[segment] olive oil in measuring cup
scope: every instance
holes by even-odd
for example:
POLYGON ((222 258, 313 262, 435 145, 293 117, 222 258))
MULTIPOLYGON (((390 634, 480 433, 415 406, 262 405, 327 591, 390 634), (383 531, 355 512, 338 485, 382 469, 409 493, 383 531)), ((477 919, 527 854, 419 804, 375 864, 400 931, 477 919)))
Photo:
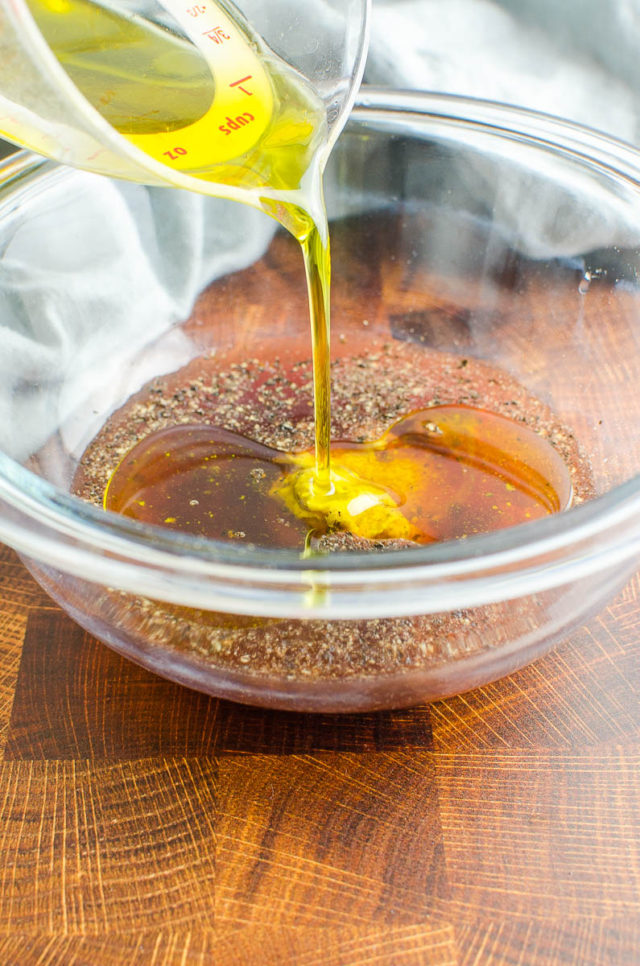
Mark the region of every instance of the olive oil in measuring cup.
POLYGON ((245 201, 264 205, 298 237, 309 225, 297 225, 296 203, 317 218, 321 211, 319 161, 328 137, 325 106, 307 81, 271 52, 245 22, 214 0, 193 4, 180 0, 163 0, 162 5, 175 23, 175 30, 136 15, 129 17, 91 0, 28 0, 28 7, 55 56, 82 94, 110 125, 153 160, 165 166, 167 182, 172 183, 172 172, 210 183, 211 187, 193 182, 190 188, 219 196, 230 195, 233 188, 243 189, 245 201), (278 207, 279 200, 286 202, 284 211, 278 207))

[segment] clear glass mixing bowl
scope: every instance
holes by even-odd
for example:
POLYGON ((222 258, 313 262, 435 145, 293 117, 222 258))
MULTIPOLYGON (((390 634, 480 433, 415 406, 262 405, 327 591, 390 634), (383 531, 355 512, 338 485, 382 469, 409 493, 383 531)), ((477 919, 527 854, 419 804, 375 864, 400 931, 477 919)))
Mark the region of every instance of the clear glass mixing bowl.
POLYGON ((257 211, 168 189, 123 185, 22 154, 0 165, 0 538, 19 552, 38 580, 72 617, 116 650, 167 677, 218 696, 275 707, 330 711, 399 707, 461 691, 505 674, 539 656, 611 597, 636 568, 640 539, 640 437, 635 416, 640 409, 640 156, 630 147, 553 119, 481 101, 365 90, 328 166, 328 206, 333 227, 334 347, 340 357, 387 341, 414 354, 435 349, 466 366, 472 359, 495 367, 546 405, 574 437, 587 460, 594 496, 568 511, 525 525, 457 541, 378 553, 339 553, 305 560, 290 552, 203 540, 112 515, 70 493, 83 452, 111 414, 157 375, 185 372, 204 354, 233 366, 286 348, 292 359, 309 355, 303 271, 294 243, 257 211))

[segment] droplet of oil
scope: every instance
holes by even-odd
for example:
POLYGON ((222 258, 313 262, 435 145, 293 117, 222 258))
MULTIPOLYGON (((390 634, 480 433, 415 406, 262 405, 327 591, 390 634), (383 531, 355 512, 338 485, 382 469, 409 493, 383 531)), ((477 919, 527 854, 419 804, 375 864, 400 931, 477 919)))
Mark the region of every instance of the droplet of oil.
POLYGON ((586 270, 578 285, 579 294, 584 295, 588 293, 590 286, 592 278, 591 272, 587 271, 586 270))
POLYGON ((551 443, 520 423, 481 409, 451 405, 419 410, 397 421, 380 439, 364 443, 338 441, 332 444, 332 481, 326 488, 315 487, 313 452, 288 454, 227 431, 203 425, 179 425, 158 431, 137 444, 116 468, 105 493, 104 507, 143 521, 213 538, 240 541, 262 546, 303 548, 310 532, 319 536, 332 529, 343 529, 369 539, 402 539, 422 543, 449 540, 508 527, 565 509, 570 503, 572 491, 569 471, 551 443))

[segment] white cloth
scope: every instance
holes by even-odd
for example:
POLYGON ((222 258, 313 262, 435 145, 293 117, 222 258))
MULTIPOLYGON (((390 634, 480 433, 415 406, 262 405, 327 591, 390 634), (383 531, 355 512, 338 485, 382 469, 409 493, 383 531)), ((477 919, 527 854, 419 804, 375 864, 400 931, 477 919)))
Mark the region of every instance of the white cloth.
MULTIPOLYGON (((102 393, 123 398, 138 388, 142 372, 129 373, 127 365, 135 353, 189 314, 196 295, 208 281, 251 264, 263 254, 273 233, 274 222, 247 206, 168 189, 149 190, 76 171, 53 188, 56 203, 34 217, 32 211, 16 214, 10 240, 4 244, 0 261, 0 449, 21 460, 37 448, 81 405, 84 426, 89 421, 87 407, 99 408, 102 393), (91 372, 91 386, 82 375, 91 372)), ((155 358, 148 378, 187 361, 191 350, 186 339, 175 338, 165 344, 165 358, 155 358)))
MULTIPOLYGON (((518 106, 581 124, 633 145, 640 145, 640 77, 637 66, 640 55, 640 0, 392 0, 374 0, 371 41, 365 81, 372 84, 468 96, 518 106)), ((611 195, 603 207, 594 193, 584 205, 584 191, 575 190, 569 169, 550 171, 551 160, 547 158, 545 171, 514 165, 503 174, 495 163, 478 157, 455 162, 445 174, 456 187, 463 182, 480 210, 489 208, 515 250, 535 258, 576 256, 599 248, 637 244, 637 212, 625 210, 624 200, 613 213, 611 195), (559 225, 557 215, 560 209, 564 215, 559 225)))
POLYGON ((640 143, 640 78, 637 71, 640 52, 640 2, 634 0, 432 0, 373 0, 372 34, 365 80, 370 83, 478 97, 536 110, 580 123, 633 143, 640 143))
MULTIPOLYGON (((263 254, 274 225, 250 208, 169 190, 148 191, 80 173, 56 186, 55 205, 40 216, 15 214, 15 231, 4 242, 0 264, 0 449, 21 460, 38 448, 58 426, 68 423, 81 401, 88 396, 84 371, 95 371, 98 360, 105 385, 116 379, 129 392, 126 360, 175 321, 187 316, 198 292, 210 279, 244 267, 263 254)), ((486 97, 557 114, 599 128, 629 141, 640 141, 635 87, 640 17, 636 0, 576 0, 564 3, 545 0, 374 0, 371 49, 365 80, 373 83, 486 97)), ((543 206, 532 189, 536 172, 524 171, 498 186, 488 167, 466 163, 451 176, 464 179, 476 202, 493 206, 523 252, 532 255, 575 255, 589 248, 626 241, 611 237, 611 226, 595 211, 576 213, 575 231, 560 238, 554 234, 556 197, 551 193, 543 206)), ((170 358, 156 361, 157 371, 174 367, 189 356, 189 346, 177 340, 170 344, 170 358)))

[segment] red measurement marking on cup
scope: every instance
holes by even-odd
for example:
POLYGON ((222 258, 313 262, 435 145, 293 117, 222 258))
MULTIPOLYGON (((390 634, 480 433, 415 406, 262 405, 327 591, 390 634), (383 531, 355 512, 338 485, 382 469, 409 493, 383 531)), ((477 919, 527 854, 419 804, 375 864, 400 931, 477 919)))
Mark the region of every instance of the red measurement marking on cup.
POLYGON ((198 172, 240 157, 253 149, 272 119, 274 104, 273 92, 267 70, 241 22, 237 25, 228 12, 218 2, 187 3, 183 0, 159 0, 164 8, 174 16, 192 42, 197 47, 211 71, 214 95, 209 110, 191 124, 177 132, 156 132, 152 135, 127 135, 130 141, 164 165, 177 171, 198 172), (246 97, 251 97, 251 112, 245 111, 246 97))
POLYGON ((244 113, 233 118, 228 115, 225 120, 225 124, 219 126, 219 130, 226 135, 228 135, 240 129, 255 120, 254 116, 248 112, 244 113))
POLYGON ((252 75, 248 75, 240 79, 230 83, 229 86, 233 88, 236 87, 244 93, 249 96, 253 96, 253 92, 247 89, 242 85, 246 82, 252 79, 252 75))
POLYGON ((216 44, 220 44, 231 39, 230 35, 224 32, 223 28, 219 26, 205 30, 202 35, 207 37, 216 44))
POLYGON ((177 160, 179 156, 183 156, 188 153, 186 149, 180 146, 177 146, 170 150, 164 151, 163 154, 167 156, 172 160, 177 160))

